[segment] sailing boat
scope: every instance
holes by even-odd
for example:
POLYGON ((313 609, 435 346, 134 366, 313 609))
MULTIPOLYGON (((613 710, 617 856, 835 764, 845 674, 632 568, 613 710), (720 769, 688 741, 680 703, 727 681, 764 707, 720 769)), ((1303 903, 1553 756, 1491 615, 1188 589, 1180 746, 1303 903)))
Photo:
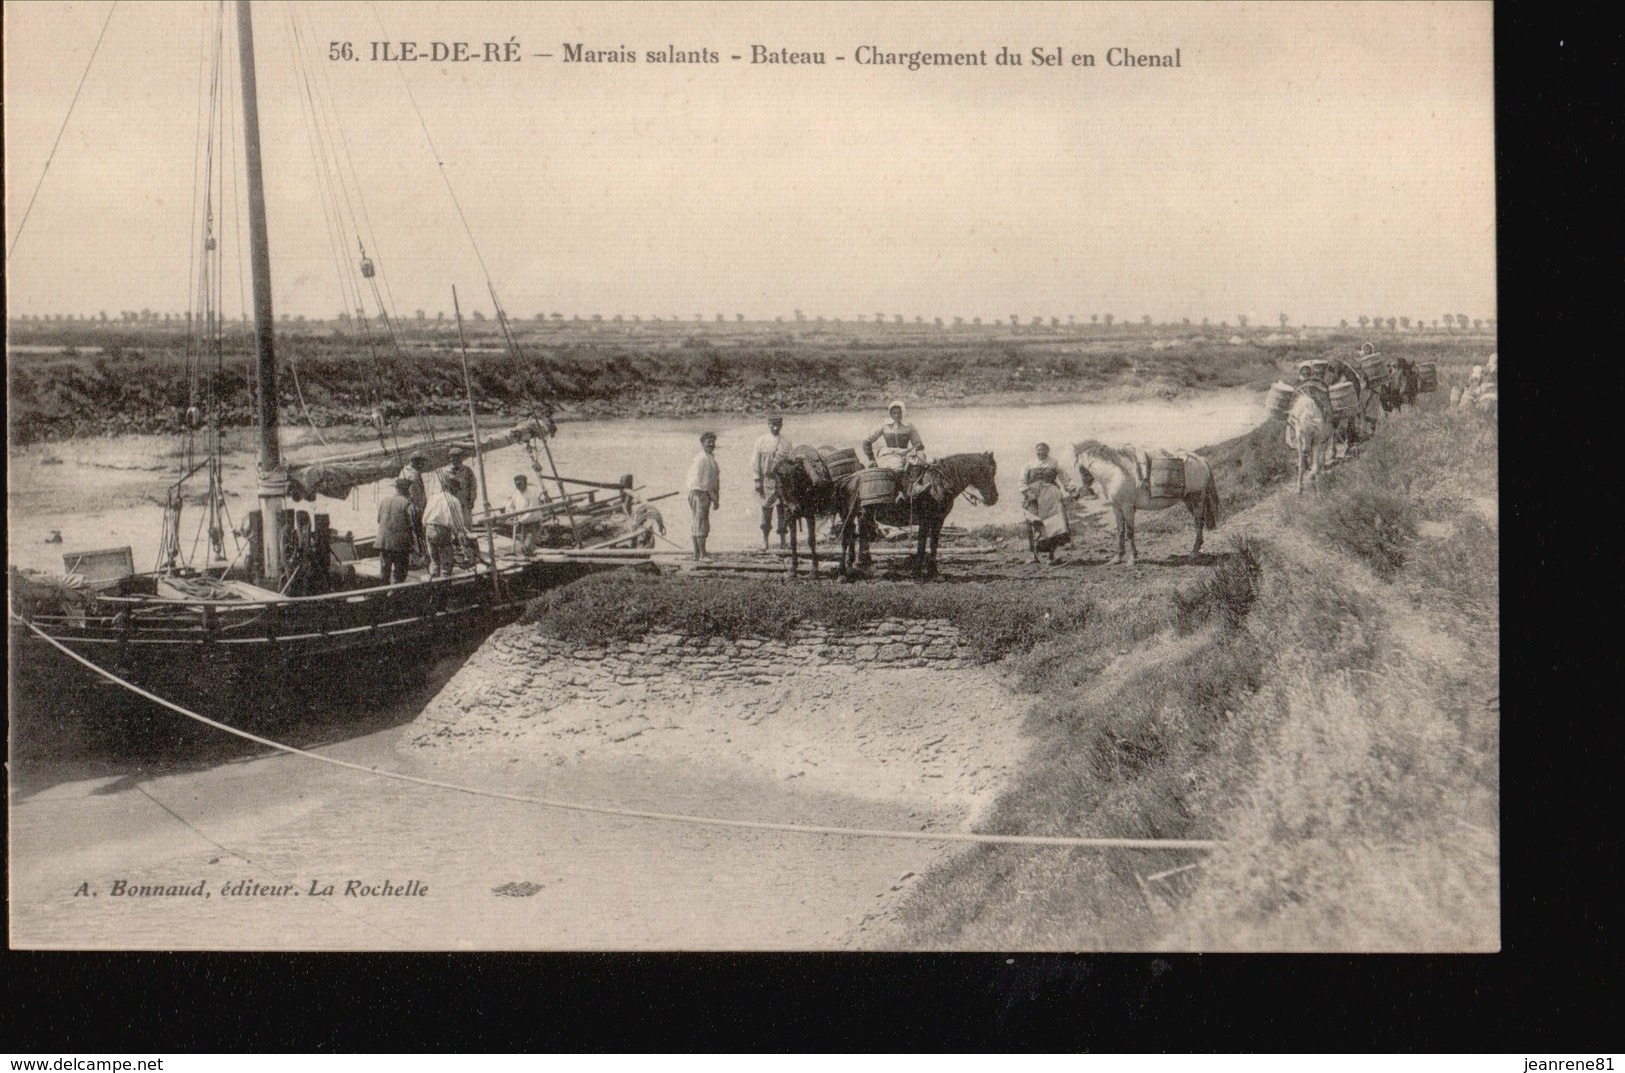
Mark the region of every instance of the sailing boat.
MULTIPOLYGON (((473 426, 469 438, 291 466, 283 459, 279 428, 278 376, 250 4, 239 0, 236 7, 257 380, 258 510, 249 515, 247 560, 195 569, 171 560, 154 572, 136 573, 130 548, 65 556, 65 576, 47 577, 10 570, 10 636, 14 714, 23 719, 49 714, 97 715, 127 685, 234 724, 263 726, 318 711, 335 696, 360 690, 370 699, 407 684, 438 656, 477 642, 543 591, 600 570, 624 568, 638 553, 498 553, 497 530, 515 517, 487 509, 475 521, 486 545, 466 573, 389 584, 381 575, 375 542, 334 533, 327 514, 304 511, 297 504, 321 496, 343 497, 356 487, 397 474, 404 459, 418 453, 441 465, 455 446, 471 448, 482 469, 486 451, 523 444, 541 474, 535 450, 557 430, 545 413, 492 436, 473 426), (72 685, 88 681, 109 687, 87 692, 72 685)), ((638 505, 632 480, 568 482, 551 470, 560 495, 531 512, 538 521, 619 514, 632 518, 638 505)), ((181 509, 178 494, 167 509, 181 509)))

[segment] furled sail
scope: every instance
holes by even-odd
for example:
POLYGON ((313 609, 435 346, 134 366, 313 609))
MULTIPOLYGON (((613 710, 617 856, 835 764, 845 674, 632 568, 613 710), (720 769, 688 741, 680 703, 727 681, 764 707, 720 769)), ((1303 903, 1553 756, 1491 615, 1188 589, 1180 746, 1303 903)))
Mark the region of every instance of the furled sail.
MULTIPOLYGON (((466 437, 430 442, 419 442, 391 452, 376 450, 326 458, 309 463, 289 466, 289 495, 295 500, 313 500, 318 496, 339 499, 347 497, 354 488, 396 477, 412 456, 422 454, 431 470, 449 465, 451 449, 460 448, 467 454, 473 455, 473 441, 466 437)), ((480 440, 481 452, 493 451, 543 437, 547 432, 540 421, 532 421, 480 440)))

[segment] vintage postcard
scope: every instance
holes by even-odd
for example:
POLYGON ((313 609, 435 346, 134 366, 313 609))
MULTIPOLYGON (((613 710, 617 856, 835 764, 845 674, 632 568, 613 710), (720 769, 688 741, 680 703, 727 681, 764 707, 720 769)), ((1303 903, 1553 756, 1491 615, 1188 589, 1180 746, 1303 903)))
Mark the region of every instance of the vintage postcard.
POLYGON ((85 950, 1494 951, 1500 949, 1498 373, 1492 19, 1489 3, 346 4, 41 2, 5 7, 10 936, 15 948, 85 950))

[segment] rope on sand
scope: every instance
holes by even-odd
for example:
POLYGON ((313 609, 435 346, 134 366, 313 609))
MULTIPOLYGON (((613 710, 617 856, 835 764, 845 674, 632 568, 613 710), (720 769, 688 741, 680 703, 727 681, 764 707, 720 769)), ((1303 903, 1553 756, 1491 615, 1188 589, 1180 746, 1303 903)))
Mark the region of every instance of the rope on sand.
POLYGON ((969 832, 930 832, 810 825, 708 817, 583 804, 465 786, 357 764, 287 745, 222 723, 189 710, 137 686, 87 660, 24 619, 19 619, 36 635, 93 672, 153 702, 203 724, 272 749, 373 776, 475 796, 582 813, 694 825, 810 835, 877 838, 909 841, 1157 850, 1212 850, 1224 845, 1220 840, 1101 838, 985 834, 969 832))

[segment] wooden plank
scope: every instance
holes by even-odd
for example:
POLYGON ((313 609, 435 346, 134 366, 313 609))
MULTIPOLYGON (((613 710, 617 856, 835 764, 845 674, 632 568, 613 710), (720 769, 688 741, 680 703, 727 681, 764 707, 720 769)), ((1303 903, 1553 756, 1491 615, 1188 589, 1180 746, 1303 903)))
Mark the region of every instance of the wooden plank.
POLYGON ((652 531, 652 526, 646 524, 626 533, 602 542, 580 549, 588 552, 611 548, 615 545, 631 540, 635 540, 652 531))
MULTIPOLYGON (((742 562, 714 562, 708 563, 689 560, 685 562, 681 561, 675 564, 683 570, 704 574, 727 573, 753 573, 783 575, 789 570, 786 564, 766 564, 742 562)), ((820 559, 820 572, 834 573, 837 565, 834 561, 828 561, 820 559)), ((810 572, 811 564, 810 559, 805 561, 805 566, 810 572)))
POLYGON ((544 557, 539 556, 533 562, 558 565, 577 562, 613 563, 632 564, 653 559, 652 554, 612 549, 605 549, 597 552, 583 552, 557 553, 544 557))

